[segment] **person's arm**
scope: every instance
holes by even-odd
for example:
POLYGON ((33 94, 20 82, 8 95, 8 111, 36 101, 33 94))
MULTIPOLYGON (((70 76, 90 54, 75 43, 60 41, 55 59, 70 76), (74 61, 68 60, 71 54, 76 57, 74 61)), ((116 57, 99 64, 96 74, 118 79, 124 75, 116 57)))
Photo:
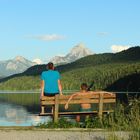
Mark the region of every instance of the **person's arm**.
POLYGON ((65 108, 67 111, 69 103, 72 99, 73 97, 79 94, 80 93, 76 93, 72 95, 71 95, 66 104, 65 103, 65 108))
POLYGON ((109 92, 106 94, 112 95, 114 94, 109 92))
MULTIPOLYGON (((99 94, 106 94, 113 95, 113 93, 109 92, 104 91, 106 92, 103 91, 99 94)), ((88 91, 89 94, 94 95, 95 93, 95 91, 88 91)))
POLYGON ((41 80, 41 97, 44 96, 44 80, 41 80))
POLYGON ((58 86, 60 94, 60 95, 64 95, 62 93, 62 85, 60 80, 58 80, 58 86))

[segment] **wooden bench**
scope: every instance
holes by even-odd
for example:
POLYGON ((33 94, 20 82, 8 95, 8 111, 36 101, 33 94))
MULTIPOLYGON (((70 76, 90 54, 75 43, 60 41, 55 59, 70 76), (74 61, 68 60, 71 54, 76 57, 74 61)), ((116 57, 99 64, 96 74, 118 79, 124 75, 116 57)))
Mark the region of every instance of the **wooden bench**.
POLYGON ((72 95, 56 95, 52 97, 49 97, 45 96, 41 98, 41 111, 40 115, 42 116, 46 115, 52 115, 54 119, 54 122, 57 122, 58 120, 58 115, 68 115, 85 114, 90 114, 97 113, 101 119, 104 112, 113 112, 113 110, 107 109, 108 110, 103 110, 103 107, 104 103, 107 104, 111 103, 115 103, 116 101, 116 95, 113 93, 110 94, 110 92, 102 91, 95 91, 93 95, 88 94, 83 96, 84 95, 79 95, 74 97, 69 103, 70 104, 81 104, 85 103, 96 104, 98 105, 98 110, 89 112, 68 112, 67 110, 64 112, 59 112, 59 105, 65 105, 70 97, 72 95), (47 105, 52 105, 53 107, 53 111, 48 113, 44 112, 44 110, 45 106, 49 106, 47 105))

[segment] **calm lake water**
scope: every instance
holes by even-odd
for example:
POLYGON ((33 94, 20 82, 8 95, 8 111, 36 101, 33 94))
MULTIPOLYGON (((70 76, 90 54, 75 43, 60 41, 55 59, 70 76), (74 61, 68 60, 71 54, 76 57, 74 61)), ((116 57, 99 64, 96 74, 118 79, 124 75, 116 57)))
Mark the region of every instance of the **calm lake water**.
POLYGON ((34 126, 40 123, 47 122, 52 119, 50 118, 52 117, 44 116, 39 116, 40 111, 39 98, 39 93, 30 93, 28 94, 23 92, 19 93, 4 92, 3 94, 1 91, 0 96, 0 126, 34 126))
MULTIPOLYGON (((48 122, 48 121, 52 120, 52 117, 46 116, 39 116, 40 110, 40 102, 39 97, 40 99, 40 95, 39 91, 4 91, 0 91, 0 126, 32 126, 36 125, 40 123, 48 122)), ((47 110, 50 111, 51 111, 51 107, 48 107, 47 110)), ((71 92, 67 91, 66 94, 71 92)))
POLYGON ((51 119, 50 117, 42 116, 38 116, 38 114, 34 114, 28 111, 25 107, 18 105, 13 104, 4 102, 0 102, 0 126, 33 126, 38 124, 39 123, 47 122, 51 119))

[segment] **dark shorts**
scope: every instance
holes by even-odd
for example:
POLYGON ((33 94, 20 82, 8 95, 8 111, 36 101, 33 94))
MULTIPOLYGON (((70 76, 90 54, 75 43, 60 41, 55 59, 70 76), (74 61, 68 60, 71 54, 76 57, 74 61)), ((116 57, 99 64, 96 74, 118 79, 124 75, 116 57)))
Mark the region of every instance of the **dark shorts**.
POLYGON ((56 95, 60 93, 45 93, 44 91, 44 96, 47 96, 51 97, 56 95))
POLYGON ((90 108, 86 109, 80 108, 80 112, 91 112, 93 110, 90 108))

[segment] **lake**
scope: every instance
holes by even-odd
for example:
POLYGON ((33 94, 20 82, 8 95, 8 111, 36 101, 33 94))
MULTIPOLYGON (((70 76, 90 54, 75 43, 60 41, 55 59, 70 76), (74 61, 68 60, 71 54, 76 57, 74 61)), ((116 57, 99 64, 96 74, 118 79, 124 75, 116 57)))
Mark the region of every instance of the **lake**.
MULTIPOLYGON (((40 110, 40 103, 39 99, 40 95, 38 90, 37 92, 31 91, 0 91, 0 126, 31 126, 36 125, 39 123, 47 122, 52 119, 51 117, 47 116, 39 116, 40 110)), ((71 106, 70 105, 69 110, 77 110, 81 107, 77 105, 75 108, 75 106, 71 106)), ((74 91, 68 91, 64 93, 66 94, 71 93, 74 93, 74 91)), ((64 110, 64 106, 60 106, 60 110, 62 111, 64 110)), ((50 111, 51 109, 51 107, 46 108, 50 111)), ((94 109, 95 108, 98 106, 94 105, 94 109)), ((122 95, 124 95, 125 92, 124 91, 122 95)), ((117 93, 122 93, 123 92, 119 92, 117 93)), ((124 100, 122 97, 121 98, 124 100)), ((118 94, 120 95, 122 94, 118 94)), ((112 108, 112 105, 111 106, 112 108)))
POLYGON ((39 123, 41 123, 49 121, 52 118, 48 117, 38 116, 38 114, 33 114, 33 113, 28 111, 25 107, 18 105, 13 104, 4 102, 0 102, 0 126, 34 126, 38 124, 39 123))
MULTIPOLYGON (((52 118, 48 116, 39 116, 40 110, 40 99, 39 101, 40 95, 40 91, 0 91, 0 126, 31 126, 36 125, 39 123, 47 122, 51 120, 52 118)), ((76 91, 65 91, 65 95, 66 94, 76 91)), ((49 111, 51 110, 51 106, 50 106, 46 109, 49 111)))
POLYGON ((39 116, 40 109, 39 100, 39 93, 30 93, 28 94, 23 92, 19 93, 15 92, 8 92, 9 91, 2 93, 1 91, 0 96, 0 126, 33 126, 38 124, 39 123, 47 122, 52 119, 50 118, 52 117, 44 116, 39 116))

